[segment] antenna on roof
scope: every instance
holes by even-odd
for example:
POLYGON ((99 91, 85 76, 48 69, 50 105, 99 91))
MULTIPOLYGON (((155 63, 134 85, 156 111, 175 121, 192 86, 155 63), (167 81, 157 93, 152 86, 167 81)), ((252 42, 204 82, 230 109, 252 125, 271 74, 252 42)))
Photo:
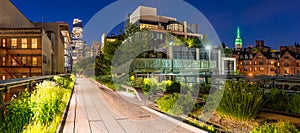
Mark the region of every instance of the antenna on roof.
POLYGON ((43 16, 41 17, 42 21, 42 26, 43 28, 44 20, 46 17, 43 16))

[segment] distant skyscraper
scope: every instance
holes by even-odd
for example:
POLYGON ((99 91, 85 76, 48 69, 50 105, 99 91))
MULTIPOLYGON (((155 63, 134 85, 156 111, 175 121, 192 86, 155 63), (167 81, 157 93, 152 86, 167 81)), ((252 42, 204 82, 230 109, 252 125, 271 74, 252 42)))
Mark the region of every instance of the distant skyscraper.
POLYGON ((76 17, 73 21, 72 36, 72 45, 74 48, 73 53, 72 51, 73 64, 77 64, 75 63, 79 62, 84 59, 92 56, 92 51, 90 46, 88 45, 87 45, 86 41, 83 40, 83 25, 82 20, 81 20, 77 18, 76 17))
POLYGON ((72 36, 72 39, 77 39, 81 40, 83 36, 82 33, 83 31, 82 20, 81 20, 77 18, 73 20, 72 36))
POLYGON ((237 50, 241 50, 242 48, 242 39, 240 37, 240 29, 238 26, 237 31, 237 36, 235 40, 235 49, 237 50))

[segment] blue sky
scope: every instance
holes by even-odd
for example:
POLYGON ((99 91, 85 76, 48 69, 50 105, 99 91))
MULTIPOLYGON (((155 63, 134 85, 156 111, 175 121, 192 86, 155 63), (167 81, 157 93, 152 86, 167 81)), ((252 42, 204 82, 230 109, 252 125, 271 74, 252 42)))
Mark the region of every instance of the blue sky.
MULTIPOLYGON (((226 1, 206 0, 186 0, 185 2, 197 8, 209 21, 214 28, 219 37, 221 42, 225 42, 226 45, 233 47, 235 37, 236 27, 240 25, 241 32, 241 36, 243 40, 244 46, 251 45, 255 45, 255 40, 265 40, 265 44, 270 46, 274 49, 279 49, 279 45, 290 45, 296 42, 300 42, 300 12, 298 8, 300 7, 300 1, 296 0, 230 0, 226 1)), ((91 0, 87 1, 77 0, 51 0, 51 2, 38 0, 11 0, 16 6, 23 13, 31 20, 36 22, 41 21, 43 16, 45 21, 63 21, 71 23, 74 17, 82 19, 84 24, 87 24, 92 17, 103 8, 116 1, 110 0, 91 0)), ((158 13, 167 16, 180 15, 182 10, 186 10, 188 6, 181 7, 168 0, 138 0, 143 3, 147 3, 151 5, 156 5, 158 9, 158 13), (168 13, 167 14, 168 8, 177 8, 178 12, 168 13), (160 8, 160 5, 168 5, 168 7, 160 8)), ((123 11, 131 11, 135 5, 129 6, 123 3, 124 7, 111 10, 112 14, 121 14, 125 16, 127 12, 120 12, 123 11)), ((184 16, 184 19, 198 19, 194 14, 184 16)), ((117 19, 112 15, 105 18, 105 20, 112 19, 117 19)), ((126 3, 130 3, 132 0, 121 0, 126 3)), ((206 27, 199 27, 200 32, 206 27)), ((98 37, 94 40, 100 40, 98 37)))

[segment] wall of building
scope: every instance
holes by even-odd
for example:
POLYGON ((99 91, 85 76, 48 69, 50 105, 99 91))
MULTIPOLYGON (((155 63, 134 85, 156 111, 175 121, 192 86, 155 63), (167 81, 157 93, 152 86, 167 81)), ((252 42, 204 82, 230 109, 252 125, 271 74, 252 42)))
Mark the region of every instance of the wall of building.
POLYGON ((52 43, 50 39, 49 39, 46 33, 42 33, 42 61, 43 63, 42 67, 42 71, 43 75, 50 75, 52 71, 52 54, 53 56, 52 43))

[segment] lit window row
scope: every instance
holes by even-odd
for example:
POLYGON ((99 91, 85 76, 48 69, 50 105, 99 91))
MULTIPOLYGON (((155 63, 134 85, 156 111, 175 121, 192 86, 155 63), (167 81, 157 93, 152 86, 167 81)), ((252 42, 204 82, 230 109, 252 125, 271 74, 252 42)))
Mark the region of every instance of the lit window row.
MULTIPOLYGON (((24 49, 25 49, 29 48, 28 38, 22 38, 20 39, 21 43, 21 48, 24 49)), ((10 41, 11 46, 9 47, 14 48, 18 48, 18 39, 16 38, 11 38, 10 41)), ((37 38, 31 38, 31 48, 38 48, 38 42, 37 38)), ((1 39, 1 43, 0 47, 7 47, 7 41, 8 39, 1 38, 3 39, 1 39)))
MULTIPOLYGON (((27 64, 29 61, 30 57, 23 56, 22 58, 21 56, 21 65, 24 66, 29 65, 27 64)), ((31 57, 31 66, 37 66, 38 62, 38 58, 36 57, 31 57)), ((2 66, 6 66, 7 64, 7 59, 6 57, 2 57, 1 64, 2 66)), ((17 66, 17 62, 15 58, 12 58, 11 61, 11 66, 17 66)))

